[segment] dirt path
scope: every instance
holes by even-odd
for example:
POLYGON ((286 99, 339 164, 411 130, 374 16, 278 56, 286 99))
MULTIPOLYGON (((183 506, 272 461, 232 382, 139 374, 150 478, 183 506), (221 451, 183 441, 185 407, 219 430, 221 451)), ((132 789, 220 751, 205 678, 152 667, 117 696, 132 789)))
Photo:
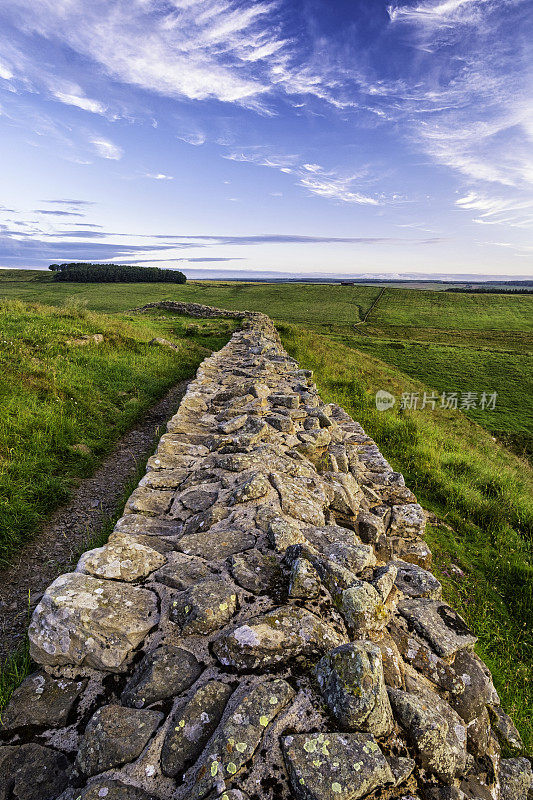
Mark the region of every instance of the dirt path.
POLYGON ((187 381, 182 381, 170 389, 160 401, 150 408, 136 425, 120 439, 93 476, 82 481, 70 502, 56 510, 37 536, 22 549, 12 566, 0 571, 0 663, 23 642, 28 622, 28 604, 32 610, 48 585, 60 574, 69 570, 86 544, 119 509, 125 489, 136 474, 139 463, 146 459, 155 449, 159 432, 177 409, 187 386, 187 381))

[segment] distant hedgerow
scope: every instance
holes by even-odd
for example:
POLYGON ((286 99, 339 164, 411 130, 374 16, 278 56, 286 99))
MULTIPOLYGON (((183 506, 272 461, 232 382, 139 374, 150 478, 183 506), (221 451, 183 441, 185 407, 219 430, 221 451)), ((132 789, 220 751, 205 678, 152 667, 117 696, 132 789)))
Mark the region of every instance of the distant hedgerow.
POLYGON ((182 284, 186 283, 186 276, 179 270, 164 269, 153 267, 144 267, 125 265, 81 263, 50 264, 49 269, 55 272, 54 280, 58 281, 79 282, 144 282, 162 282, 182 284))

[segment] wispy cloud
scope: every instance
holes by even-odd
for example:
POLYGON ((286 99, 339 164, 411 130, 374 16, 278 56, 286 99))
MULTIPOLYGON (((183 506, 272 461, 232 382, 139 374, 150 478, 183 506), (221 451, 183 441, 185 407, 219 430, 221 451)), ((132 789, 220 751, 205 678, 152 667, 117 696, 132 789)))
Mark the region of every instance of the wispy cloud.
POLYGON ((27 32, 62 41, 73 50, 94 61, 112 78, 164 95, 194 99, 216 98, 223 101, 250 104, 269 87, 257 75, 257 62, 264 63, 285 45, 269 21, 276 10, 273 2, 257 2, 250 6, 234 0, 179 0, 166 4, 153 0, 132 0, 110 4, 107 0, 56 2, 43 0, 37 5, 31 0, 13 0, 10 4, 19 27, 27 32))
POLYGON ((200 132, 190 133, 179 135, 178 139, 188 144, 195 146, 201 146, 206 142, 206 138, 205 134, 200 132))
POLYGON ((479 224, 504 225, 511 227, 529 229, 533 228, 533 198, 529 197, 519 198, 515 196, 507 197, 496 194, 482 194, 474 190, 456 200, 456 205, 461 209, 476 213, 475 222, 479 224))
POLYGON ((102 158, 113 160, 119 160, 123 157, 123 152, 122 148, 107 139, 101 138, 97 138, 95 139, 91 139, 91 144, 93 145, 96 152, 102 158))
POLYGON ((366 205, 379 205, 382 200, 357 190, 361 184, 365 182, 362 175, 340 175, 334 170, 327 170, 318 164, 303 162, 299 156, 289 154, 285 155, 275 154, 262 147, 256 147, 228 153, 224 157, 230 160, 238 162, 246 162, 279 170, 283 173, 294 176, 297 185, 305 189, 308 194, 343 203, 366 205))
POLYGON ((94 205, 97 203, 94 201, 75 199, 63 198, 61 199, 50 199, 42 201, 48 204, 52 204, 74 206, 89 206, 94 205))
POLYGON ((45 84, 53 98, 67 105, 70 105, 95 114, 105 114, 106 110, 106 106, 98 100, 87 97, 81 87, 75 83, 52 76, 45 79, 45 84))
POLYGON ((85 216, 83 213, 79 212, 59 210, 59 209, 36 209, 32 212, 41 215, 48 215, 66 217, 81 217, 85 216))
POLYGON ((174 176, 168 175, 164 173, 145 173, 143 177, 159 181, 165 181, 174 180, 174 176))

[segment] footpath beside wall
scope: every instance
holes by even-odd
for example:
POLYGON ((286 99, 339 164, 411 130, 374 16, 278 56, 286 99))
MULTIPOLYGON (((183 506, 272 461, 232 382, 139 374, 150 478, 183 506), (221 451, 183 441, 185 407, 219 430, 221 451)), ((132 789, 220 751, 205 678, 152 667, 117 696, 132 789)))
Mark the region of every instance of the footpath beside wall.
POLYGON ((15 693, 2 718, 0 755, 0 800, 216 800, 356 800, 360 798, 424 800, 531 800, 532 771, 526 758, 501 758, 500 747, 520 751, 519 735, 501 707, 488 670, 472 650, 477 638, 441 597, 441 586, 429 570, 432 556, 423 538, 425 520, 422 508, 359 425, 338 406, 321 402, 309 371, 302 370, 285 352, 268 317, 242 312, 243 326, 223 349, 204 360, 106 546, 83 554, 76 571, 55 579, 36 608, 29 629, 32 657, 41 666, 15 693))

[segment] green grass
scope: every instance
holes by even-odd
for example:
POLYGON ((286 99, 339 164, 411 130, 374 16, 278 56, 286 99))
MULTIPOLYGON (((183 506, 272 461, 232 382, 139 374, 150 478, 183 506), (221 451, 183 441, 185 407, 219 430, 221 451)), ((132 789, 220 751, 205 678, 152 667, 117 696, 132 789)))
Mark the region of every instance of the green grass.
POLYGON ((439 527, 429 531, 428 540, 436 554, 437 573, 443 578, 447 595, 480 636, 478 651, 491 668, 504 705, 512 714, 531 753, 533 749, 533 692, 531 666, 533 662, 533 561, 532 546, 533 524, 533 471, 529 465, 500 445, 481 427, 461 413, 442 410, 418 412, 400 411, 398 407, 386 412, 377 412, 373 396, 379 388, 398 395, 405 391, 423 391, 428 388, 377 358, 296 326, 284 326, 281 331, 284 345, 301 366, 314 370, 318 387, 324 400, 339 402, 363 425, 395 468, 401 471, 421 502, 452 529, 439 527), (451 560, 465 571, 465 581, 458 585, 444 573, 451 560))
POLYGON ((457 391, 460 399, 462 392, 478 392, 477 408, 466 411, 467 415, 496 435, 527 434, 531 432, 531 421, 533 417, 533 353, 503 352, 467 347, 460 348, 431 343, 424 344, 370 339, 352 339, 350 343, 357 349, 375 356, 399 369, 408 376, 422 381, 439 394, 457 391), (497 392, 497 399, 494 411, 482 410, 479 403, 483 391, 490 393, 497 392))
POLYGON ((368 320, 371 324, 403 326, 414 328, 430 327, 435 329, 464 330, 504 330, 533 331, 533 297, 529 296, 470 294, 462 294, 428 291, 413 291, 409 289, 391 289, 387 288, 377 306, 372 312, 368 320))
POLYGON ((354 324, 360 320, 380 291, 377 287, 344 287, 337 285, 277 284, 206 282, 190 282, 183 286, 164 284, 104 284, 40 283, 36 281, 0 281, 0 296, 47 303, 51 305, 62 305, 69 296, 83 301, 92 310, 110 312, 123 311, 149 303, 165 299, 187 302, 196 302, 236 310, 260 310, 277 320, 302 322, 309 326, 327 330, 354 324))
POLYGON ((91 473, 121 434, 127 430, 141 414, 173 384, 191 376, 210 350, 220 348, 236 326, 232 320, 193 321, 184 318, 144 315, 129 318, 100 315, 74 307, 55 309, 40 305, 28 305, 15 300, 0 303, 0 560, 6 562, 51 510, 66 500, 77 480, 91 473), (69 340, 95 333, 104 333, 104 344, 68 345, 69 340), (147 344, 155 335, 173 339, 180 349, 178 354, 169 348, 147 344))

